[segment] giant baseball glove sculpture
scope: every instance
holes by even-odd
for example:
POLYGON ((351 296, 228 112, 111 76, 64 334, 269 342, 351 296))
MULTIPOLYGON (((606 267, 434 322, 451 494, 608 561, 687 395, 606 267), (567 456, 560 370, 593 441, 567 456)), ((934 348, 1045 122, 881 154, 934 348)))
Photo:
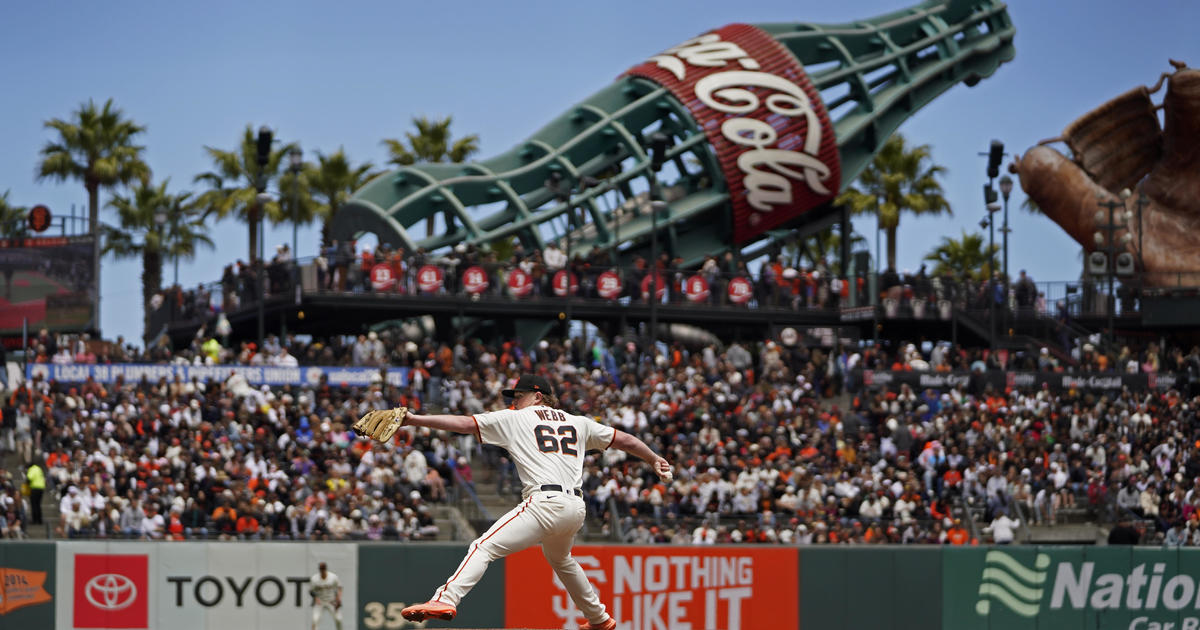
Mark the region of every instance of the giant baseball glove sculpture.
POLYGON ((374 410, 367 413, 352 426, 353 431, 359 436, 368 437, 379 442, 388 443, 403 423, 409 412, 407 407, 399 407, 392 409, 374 410))
MULTIPOLYGON (((1140 236, 1136 214, 1113 221, 1127 225, 1115 234, 1116 243, 1125 243, 1125 250, 1135 254, 1141 241, 1146 285, 1200 285, 1200 70, 1187 68, 1185 64, 1172 60, 1175 72, 1165 73, 1154 88, 1140 87, 1117 97, 1070 124, 1061 137, 1046 141, 1021 155, 1009 169, 1020 176, 1021 186, 1038 207, 1087 250, 1094 250, 1097 225, 1108 221, 1107 212, 1096 218, 1102 202, 1121 201, 1121 191, 1143 192, 1149 201, 1143 207, 1140 236), (1152 95, 1166 79, 1168 87, 1163 103, 1165 125, 1160 129, 1152 95), (1074 157, 1070 159, 1044 144, 1064 140, 1074 157)), ((1126 203, 1130 212, 1136 209, 1136 198, 1126 203)))

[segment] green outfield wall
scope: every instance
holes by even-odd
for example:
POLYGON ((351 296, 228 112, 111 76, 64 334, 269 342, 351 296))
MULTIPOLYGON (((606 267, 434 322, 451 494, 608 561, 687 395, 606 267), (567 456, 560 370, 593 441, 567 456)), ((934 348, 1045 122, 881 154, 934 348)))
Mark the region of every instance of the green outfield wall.
MULTIPOLYGON (((734 630, 764 628, 839 629, 1057 629, 1200 630, 1200 550, 1139 547, 851 547, 579 545, 574 554, 623 630, 734 630)), ((0 628, 94 628, 265 629, 307 627, 311 609, 306 582, 322 561, 341 577, 344 587, 343 628, 373 630, 418 627, 570 627, 582 619, 536 547, 493 562, 486 576, 462 603, 455 621, 411 624, 399 617, 403 606, 427 600, 470 550, 467 545, 366 543, 176 543, 67 541, 0 543, 0 628)), ((333 628, 332 619, 324 618, 321 628, 333 628)))

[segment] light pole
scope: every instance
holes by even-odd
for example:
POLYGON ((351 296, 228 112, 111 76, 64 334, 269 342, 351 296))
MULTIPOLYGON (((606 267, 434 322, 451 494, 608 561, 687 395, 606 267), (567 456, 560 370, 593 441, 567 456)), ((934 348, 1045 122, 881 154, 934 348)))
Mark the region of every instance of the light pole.
POLYGON ((270 154, 273 137, 272 129, 264 125, 258 131, 256 146, 256 163, 258 167, 256 182, 256 189, 257 193, 255 201, 258 207, 257 217, 258 225, 258 254, 256 264, 256 278, 258 298, 257 311, 257 326, 258 348, 261 353, 265 340, 265 306, 264 249, 263 244, 265 240, 265 206, 268 199, 265 192, 267 182, 266 167, 270 160, 270 154))
POLYGON ((1013 179, 1007 175, 1003 175, 998 180, 1000 192, 1003 202, 1003 220, 1001 229, 1002 237, 1002 267, 1004 300, 1005 310, 1004 308, 1005 331, 1011 330, 1010 318, 1009 297, 1011 293, 1011 278, 1009 274, 1008 255, 1008 237, 1010 230, 1008 220, 1008 203, 1013 187, 1013 179))
POLYGON ((989 245, 987 253, 988 272, 987 289, 987 297, 989 304, 989 344, 992 352, 996 352, 996 333, 995 329, 996 317, 997 290, 1001 286, 996 281, 995 258, 995 246, 994 241, 995 225, 994 213, 1000 210, 1001 206, 997 199, 997 192, 989 184, 984 186, 985 206, 988 214, 981 223, 981 227, 987 226, 989 233, 989 245))
POLYGON ((298 145, 294 145, 289 152, 290 170, 293 177, 292 186, 292 207, 293 237, 291 257, 294 262, 298 259, 298 225, 300 210, 299 206, 300 202, 299 193, 299 176, 303 167, 303 156, 302 151, 298 145))
POLYGON ((657 218, 660 210, 666 207, 666 203, 661 198, 661 187, 657 176, 666 160, 666 153, 671 143, 671 137, 660 131, 650 135, 649 140, 652 153, 651 160, 650 191, 650 207, 652 221, 650 277, 649 289, 650 313, 650 331, 651 343, 656 343, 657 331, 658 274, 657 265, 658 257, 657 246, 658 224, 657 218))
MULTIPOLYGON (((544 186, 553 196, 555 200, 567 206, 567 225, 565 233, 565 255, 566 261, 562 270, 565 277, 565 287, 564 294, 565 306, 563 316, 564 325, 563 338, 568 339, 570 331, 570 324, 572 315, 571 308, 571 236, 574 229, 574 210, 571 204, 571 190, 562 186, 563 175, 557 171, 552 171, 549 178, 544 182, 544 186)), ((551 278, 552 286, 555 278, 551 278)))
POLYGON ((1014 185, 1013 180, 1007 175, 1000 177, 998 182, 1003 203, 1003 220, 1001 229, 1002 235, 1002 247, 1003 251, 1002 266, 1002 273, 1004 277, 1005 287, 1005 294, 1007 297, 1010 282, 1008 262, 1008 235, 1010 231, 1008 220, 1008 203, 1014 185))
MULTIPOLYGON (((164 230, 164 226, 168 219, 167 209, 163 206, 159 206, 154 210, 153 218, 159 238, 159 252, 167 250, 164 246, 166 240, 164 230)), ((169 321, 173 321, 174 317, 173 304, 175 302, 168 297, 164 305, 168 307, 169 321)), ((160 271, 161 269, 161 253, 160 255, 160 271)), ((177 283, 177 273, 176 275, 176 285, 177 283)))

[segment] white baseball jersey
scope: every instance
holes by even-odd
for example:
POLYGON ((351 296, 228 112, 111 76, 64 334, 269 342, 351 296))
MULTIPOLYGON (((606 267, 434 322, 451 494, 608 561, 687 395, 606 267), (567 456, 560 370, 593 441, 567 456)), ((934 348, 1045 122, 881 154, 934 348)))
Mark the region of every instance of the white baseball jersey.
POLYGON ((615 429, 586 417, 571 414, 546 406, 535 405, 519 410, 502 410, 473 416, 477 426, 477 435, 481 443, 499 446, 508 451, 517 468, 527 494, 543 485, 560 485, 566 493, 581 486, 584 452, 588 450, 604 450, 610 446, 615 438, 615 429))
POLYGON ((316 599, 316 604, 329 603, 336 601, 341 584, 337 575, 331 571, 327 570, 324 578, 321 577, 320 572, 313 575, 310 579, 310 587, 313 592, 316 599))

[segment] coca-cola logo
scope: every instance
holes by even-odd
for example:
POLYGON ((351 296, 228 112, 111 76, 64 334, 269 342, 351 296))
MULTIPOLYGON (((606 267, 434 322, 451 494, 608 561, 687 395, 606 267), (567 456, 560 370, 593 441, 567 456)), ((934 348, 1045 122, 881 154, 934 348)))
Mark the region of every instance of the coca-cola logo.
POLYGON ((734 242, 743 242, 833 198, 840 186, 840 166, 833 127, 819 95, 796 57, 767 33, 751 25, 732 24, 687 41, 649 59, 647 63, 630 70, 628 74, 645 77, 666 86, 687 107, 703 128, 717 153, 734 208, 734 242))
POLYGON ((134 582, 124 575, 109 573, 96 575, 87 582, 84 588, 84 594, 87 601, 94 606, 102 610, 116 611, 129 607, 137 598, 137 588, 134 582))

